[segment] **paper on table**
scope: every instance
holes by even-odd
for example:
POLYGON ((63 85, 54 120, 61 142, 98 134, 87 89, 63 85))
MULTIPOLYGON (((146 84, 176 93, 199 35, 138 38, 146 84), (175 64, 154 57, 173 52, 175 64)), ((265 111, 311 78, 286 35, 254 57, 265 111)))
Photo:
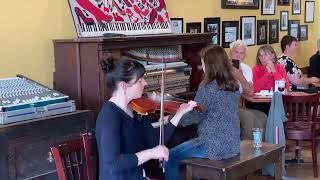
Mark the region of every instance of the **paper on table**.
POLYGON ((256 96, 261 97, 271 98, 273 95, 273 91, 264 90, 260 90, 262 91, 255 93, 256 96))

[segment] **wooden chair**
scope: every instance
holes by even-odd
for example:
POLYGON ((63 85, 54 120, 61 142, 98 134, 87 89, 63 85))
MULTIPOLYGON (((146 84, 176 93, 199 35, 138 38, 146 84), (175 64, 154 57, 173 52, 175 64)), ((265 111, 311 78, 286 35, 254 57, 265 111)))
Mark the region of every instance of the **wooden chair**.
POLYGON ((300 141, 311 141, 312 149, 312 156, 314 177, 318 177, 317 154, 316 148, 317 146, 317 142, 320 138, 319 134, 320 130, 320 121, 316 118, 317 114, 320 94, 314 94, 310 95, 295 96, 285 95, 283 97, 283 101, 285 112, 287 117, 287 121, 285 124, 285 131, 286 139, 293 140, 297 141, 296 142, 295 155, 299 163, 301 152, 300 141))
POLYGON ((59 145, 51 147, 51 151, 55 160, 55 162, 59 179, 60 180, 93 180, 91 171, 90 152, 90 145, 89 140, 88 133, 85 133, 81 135, 81 137, 73 140, 67 141, 59 145), (84 168, 87 169, 84 174, 84 168), (84 159, 83 157, 84 154, 84 159))

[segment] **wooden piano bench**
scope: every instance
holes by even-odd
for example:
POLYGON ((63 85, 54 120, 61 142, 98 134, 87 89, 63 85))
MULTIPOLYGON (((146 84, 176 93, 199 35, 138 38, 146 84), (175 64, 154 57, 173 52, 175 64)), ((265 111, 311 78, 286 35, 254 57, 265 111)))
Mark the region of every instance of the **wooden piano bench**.
POLYGON ((279 145, 263 143, 262 148, 258 149, 254 149, 253 146, 252 141, 246 140, 241 142, 240 155, 229 159, 218 161, 200 158, 195 158, 183 160, 181 164, 185 165, 186 175, 186 180, 192 180, 195 176, 201 179, 205 179, 212 180, 210 179, 224 180, 235 179, 243 177, 258 170, 271 163, 275 163, 275 179, 280 180, 282 176, 281 166, 282 164, 281 157, 282 159, 282 153, 283 146, 279 145))

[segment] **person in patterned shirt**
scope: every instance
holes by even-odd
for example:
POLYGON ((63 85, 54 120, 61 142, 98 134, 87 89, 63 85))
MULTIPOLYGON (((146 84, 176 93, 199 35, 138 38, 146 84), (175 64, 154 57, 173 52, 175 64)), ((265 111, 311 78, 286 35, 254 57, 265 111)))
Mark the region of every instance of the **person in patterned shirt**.
POLYGON ((297 65, 293 60, 297 52, 298 46, 298 39, 292 36, 288 35, 285 35, 281 40, 281 45, 282 53, 279 57, 277 61, 285 67, 288 77, 290 85, 290 90, 292 91, 296 90, 301 89, 306 85, 313 83, 320 82, 319 78, 313 77, 308 78, 304 77, 301 71, 297 65))

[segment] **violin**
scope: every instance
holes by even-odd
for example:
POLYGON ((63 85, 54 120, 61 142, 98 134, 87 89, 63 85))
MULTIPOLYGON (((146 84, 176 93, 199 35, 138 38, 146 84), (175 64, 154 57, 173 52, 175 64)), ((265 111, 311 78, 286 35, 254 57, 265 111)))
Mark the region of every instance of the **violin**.
MULTIPOLYGON (((138 113, 142 115, 154 114, 155 112, 160 110, 160 102, 146 97, 143 97, 132 100, 130 103, 131 108, 138 113)), ((179 108, 182 103, 186 103, 172 100, 164 100, 164 112, 171 114, 176 112, 179 108)), ((204 112, 205 108, 203 105, 199 105, 194 108, 199 112, 204 112)))

